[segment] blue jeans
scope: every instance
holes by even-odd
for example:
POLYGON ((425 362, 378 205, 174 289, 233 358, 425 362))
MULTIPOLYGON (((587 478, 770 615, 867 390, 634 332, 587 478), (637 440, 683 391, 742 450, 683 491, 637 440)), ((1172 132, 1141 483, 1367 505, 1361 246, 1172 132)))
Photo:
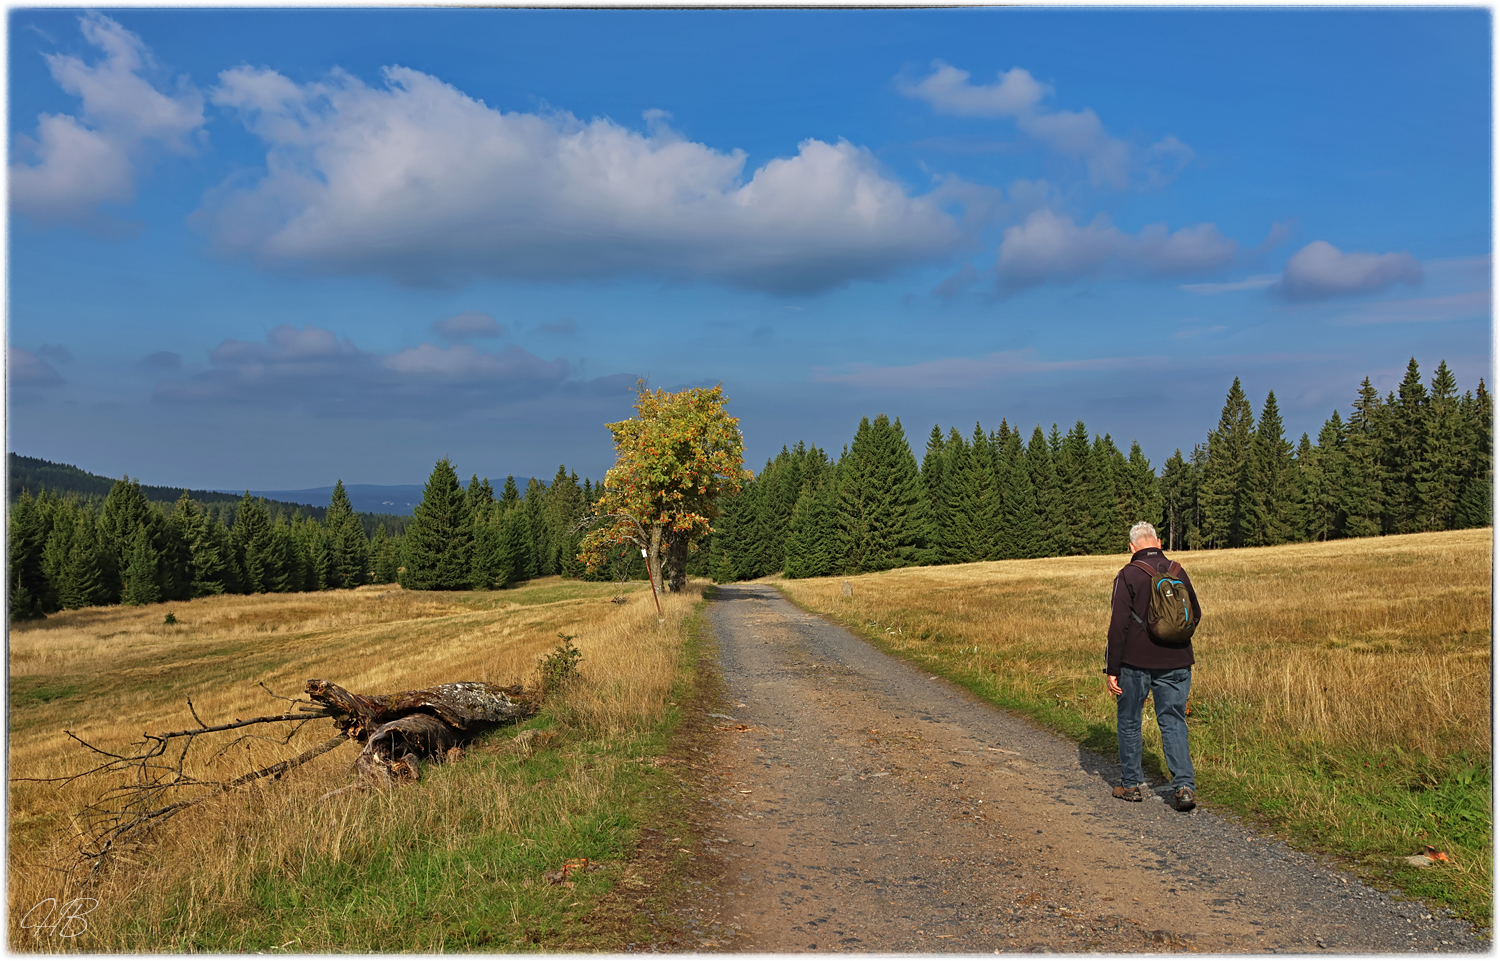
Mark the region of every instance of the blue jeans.
POLYGON ((1152 695, 1166 760, 1173 778, 1172 786, 1194 788, 1194 773, 1189 754, 1186 707, 1191 685, 1191 668, 1165 669, 1140 669, 1122 664, 1117 681, 1123 692, 1117 699, 1118 745, 1122 784, 1127 787, 1143 784, 1141 720, 1144 705, 1148 692, 1152 695))

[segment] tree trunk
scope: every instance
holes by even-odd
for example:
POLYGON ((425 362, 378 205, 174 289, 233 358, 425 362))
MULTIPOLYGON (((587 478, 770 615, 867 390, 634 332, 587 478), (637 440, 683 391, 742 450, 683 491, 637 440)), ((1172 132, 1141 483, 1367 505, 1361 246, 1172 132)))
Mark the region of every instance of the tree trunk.
POLYGON ((458 682, 421 690, 384 695, 359 695, 324 680, 308 680, 305 692, 332 713, 336 724, 351 738, 365 745, 354 765, 363 777, 382 785, 418 780, 421 759, 442 761, 454 756, 451 752, 479 733, 531 714, 532 707, 509 696, 519 692, 480 682, 458 682))
POLYGON ((669 533, 666 539, 663 578, 667 590, 676 593, 685 590, 687 578, 686 568, 687 564, 689 543, 685 534, 669 533))

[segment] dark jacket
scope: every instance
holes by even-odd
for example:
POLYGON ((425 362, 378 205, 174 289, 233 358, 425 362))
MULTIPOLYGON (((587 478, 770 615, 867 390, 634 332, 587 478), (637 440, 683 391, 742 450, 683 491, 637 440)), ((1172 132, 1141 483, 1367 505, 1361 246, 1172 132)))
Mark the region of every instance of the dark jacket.
MULTIPOLYGON (((1159 548, 1145 548, 1134 553, 1131 560, 1119 573, 1114 582, 1112 598, 1112 614, 1107 637, 1107 676, 1119 676, 1121 665, 1127 665, 1140 669, 1173 669, 1191 666, 1194 662, 1191 642, 1178 648, 1159 644, 1151 638, 1144 625, 1149 606, 1151 577, 1136 561, 1141 561, 1159 572, 1167 572, 1170 562, 1159 548), (1132 611, 1139 617, 1140 621, 1131 616, 1132 611)), ((1180 576, 1187 588, 1195 622, 1201 618, 1200 606, 1188 575, 1179 567, 1180 576)))

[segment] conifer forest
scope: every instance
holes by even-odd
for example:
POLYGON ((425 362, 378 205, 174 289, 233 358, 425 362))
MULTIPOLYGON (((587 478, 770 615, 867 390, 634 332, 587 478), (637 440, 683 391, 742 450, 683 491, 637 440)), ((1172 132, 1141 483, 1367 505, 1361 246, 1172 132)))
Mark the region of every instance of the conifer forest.
MULTIPOLYGON (((1123 552, 1132 522, 1155 522, 1167 549, 1212 549, 1486 526, 1492 523, 1492 399, 1483 382, 1462 394, 1444 362, 1426 383, 1414 358, 1397 390, 1381 396, 1366 377, 1344 417, 1335 409, 1314 438, 1287 439, 1274 392, 1255 410, 1237 378, 1229 390, 1217 426, 1185 453, 1180 448, 1157 470, 1133 441, 1127 451, 1079 421, 1070 429, 1012 426, 930 429, 920 461, 899 419, 865 418, 837 458, 802 442, 784 448, 734 494, 721 496, 712 534, 696 545, 687 570, 722 583, 778 573, 795 578, 987 560, 1123 552)), ((11 491, 8 534, 10 618, 16 621, 98 604, 143 604, 216 594, 309 591, 388 583, 424 590, 496 589, 539 576, 621 580, 646 576, 640 559, 631 550, 591 573, 578 555, 598 486, 561 466, 550 484, 532 478, 522 491, 511 477, 498 490, 476 475, 465 485, 446 457, 435 465, 413 518, 373 518, 355 513, 340 481, 326 511, 288 511, 245 494, 236 504, 205 505, 185 492, 172 504, 150 500, 138 481, 119 479, 102 498, 49 489, 11 491)))

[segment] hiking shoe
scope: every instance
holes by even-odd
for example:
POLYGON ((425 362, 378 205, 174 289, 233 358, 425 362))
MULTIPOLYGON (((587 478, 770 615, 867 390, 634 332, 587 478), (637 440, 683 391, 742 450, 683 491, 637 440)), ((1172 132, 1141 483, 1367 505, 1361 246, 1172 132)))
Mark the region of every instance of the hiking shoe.
POLYGON ((1180 787, 1174 793, 1172 799, 1172 805, 1176 810, 1185 812, 1193 809, 1196 805, 1195 795, 1192 789, 1187 787, 1180 787))
POLYGON ((1143 801, 1145 794, 1142 785, 1136 785, 1128 788, 1122 785, 1116 786, 1113 790, 1113 797, 1126 801, 1137 802, 1143 801))

